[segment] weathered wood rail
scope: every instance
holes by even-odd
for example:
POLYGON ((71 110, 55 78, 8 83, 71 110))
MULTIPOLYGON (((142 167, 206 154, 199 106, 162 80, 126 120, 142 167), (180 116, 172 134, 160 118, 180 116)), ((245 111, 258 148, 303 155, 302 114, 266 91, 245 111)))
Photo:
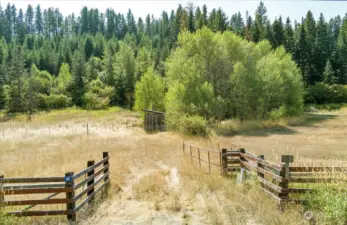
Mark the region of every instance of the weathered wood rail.
POLYGON ((240 179, 243 180, 247 173, 255 176, 261 187, 264 192, 282 206, 286 202, 305 203, 305 199, 297 199, 298 194, 314 192, 316 188, 299 188, 297 184, 323 183, 346 182, 347 167, 292 167, 291 164, 294 160, 293 155, 282 155, 281 163, 275 163, 265 159, 265 155, 256 155, 242 148, 237 150, 228 149, 224 148, 220 151, 204 149, 183 142, 183 153, 190 158, 193 164, 193 160, 197 160, 199 164, 199 168, 201 168, 201 162, 209 163, 210 161, 206 161, 200 157, 200 151, 206 151, 210 154, 219 154, 220 164, 212 164, 221 168, 221 175, 226 176, 231 175, 232 173, 240 171, 240 179), (193 152, 194 150, 198 152, 198 157, 194 156, 193 152), (189 149, 189 154, 187 154, 187 149, 189 149))
POLYGON ((16 216, 49 216, 66 215, 69 222, 70 221, 76 221, 76 213, 86 204, 93 205, 95 195, 106 190, 110 182, 109 175, 109 159, 108 152, 104 152, 102 160, 96 163, 93 161, 88 161, 87 168, 75 174, 71 172, 66 173, 65 176, 59 177, 27 178, 6 178, 2 175, 0 178, 0 207, 2 207, 7 215, 16 216), (63 204, 66 205, 66 209, 42 210, 30 210, 39 205, 59 205, 63 204), (14 206, 27 206, 19 210, 13 211, 10 208, 14 206), (35 199, 24 200, 26 197, 29 198, 29 194, 32 199, 32 195, 39 195, 40 199, 35 198, 35 199), (41 194, 51 194, 46 197, 41 198, 41 194), (65 194, 65 197, 57 197, 58 195, 65 194), (14 196, 19 200, 14 200, 10 198, 14 196))

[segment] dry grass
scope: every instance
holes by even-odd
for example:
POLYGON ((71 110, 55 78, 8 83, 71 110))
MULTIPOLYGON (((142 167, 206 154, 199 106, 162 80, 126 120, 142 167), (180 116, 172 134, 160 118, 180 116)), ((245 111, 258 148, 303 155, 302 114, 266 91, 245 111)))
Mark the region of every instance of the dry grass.
MULTIPOLYGON (((207 175, 195 169, 198 165, 192 166, 182 159, 182 140, 186 138, 170 133, 146 134, 141 128, 125 126, 127 121, 139 122, 139 116, 133 113, 116 109, 103 112, 88 112, 73 109, 65 111, 53 112, 35 117, 31 123, 8 121, 0 124, 0 173, 8 177, 28 177, 61 176, 70 171, 77 172, 86 167, 87 160, 101 160, 103 150, 110 153, 111 184, 114 194, 112 198, 101 206, 94 215, 83 220, 83 224, 110 224, 118 222, 134 221, 135 224, 145 224, 159 218, 170 224, 184 224, 236 224, 255 225, 308 224, 303 221, 303 209, 294 207, 281 214, 273 202, 265 196, 252 184, 237 185, 235 181, 222 178, 218 175, 218 168, 213 168, 213 175, 207 175), (86 134, 86 123, 90 124, 90 135, 86 134)), ((258 154, 264 154, 273 161, 279 162, 281 153, 295 154, 295 163, 302 165, 344 164, 341 160, 347 145, 345 126, 347 122, 347 109, 336 112, 329 112, 314 115, 309 123, 299 126, 290 126, 283 124, 283 130, 263 130, 255 132, 248 132, 231 137, 215 136, 208 139, 192 138, 185 140, 200 146, 218 150, 218 146, 230 148, 245 147, 249 150, 258 154)), ((64 223, 64 217, 52 219, 47 217, 36 220, 26 220, 21 224, 53 224, 64 223)), ((212 156, 213 160, 218 163, 218 156, 212 156)), ((205 170, 207 165, 202 165, 205 170)))

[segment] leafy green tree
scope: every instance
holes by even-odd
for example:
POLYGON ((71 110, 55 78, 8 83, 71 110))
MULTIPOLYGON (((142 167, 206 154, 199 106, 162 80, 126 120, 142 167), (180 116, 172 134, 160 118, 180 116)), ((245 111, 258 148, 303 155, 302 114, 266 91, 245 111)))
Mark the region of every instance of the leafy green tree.
POLYGON ((51 91, 53 92, 51 93, 68 95, 68 88, 72 81, 72 76, 70 72, 70 68, 69 64, 65 63, 63 63, 60 68, 59 73, 59 74, 56 79, 55 84, 55 88, 51 91))
POLYGON ((136 82, 135 89, 135 99, 134 110, 140 111, 143 109, 150 109, 160 111, 164 111, 164 107, 165 89, 163 79, 157 74, 155 74, 151 68, 148 68, 147 72, 142 76, 140 80, 136 82))
POLYGON ((86 87, 86 91, 84 95, 85 108, 90 109, 104 109, 110 106, 110 103, 111 97, 114 92, 114 88, 106 85, 99 79, 97 78, 89 83, 86 87))

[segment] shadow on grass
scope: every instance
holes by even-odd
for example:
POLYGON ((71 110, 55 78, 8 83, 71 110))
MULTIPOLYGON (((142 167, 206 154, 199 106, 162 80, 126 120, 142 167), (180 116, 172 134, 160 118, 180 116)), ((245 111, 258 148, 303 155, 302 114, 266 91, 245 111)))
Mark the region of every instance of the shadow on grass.
POLYGON ((260 130, 248 131, 239 133, 239 135, 248 136, 269 136, 274 134, 279 135, 285 135, 298 133, 295 130, 284 126, 273 126, 275 127, 266 128, 258 129, 260 130))
MULTIPOLYGON (((297 124, 293 124, 292 126, 313 126, 318 123, 328 120, 337 118, 337 115, 327 114, 310 113, 306 113, 305 115, 305 119, 302 122, 302 123, 297 124)), ((292 124, 288 124, 290 125, 292 124)))
POLYGON ((307 113, 300 117, 288 118, 277 121, 247 121, 242 124, 235 121, 232 121, 222 125, 220 124, 212 127, 216 134, 220 136, 233 136, 237 135, 248 136, 263 136, 263 137, 276 134, 277 135, 288 135, 298 133, 295 129, 295 127, 313 127, 318 124, 327 120, 333 119, 337 117, 336 115, 329 114, 307 113))

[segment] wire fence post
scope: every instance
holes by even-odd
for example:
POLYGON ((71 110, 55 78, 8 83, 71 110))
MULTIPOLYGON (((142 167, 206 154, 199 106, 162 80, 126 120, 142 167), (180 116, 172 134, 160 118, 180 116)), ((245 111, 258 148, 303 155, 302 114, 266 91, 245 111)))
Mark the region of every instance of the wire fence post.
POLYGON ((199 165, 199 169, 201 169, 201 165, 200 152, 200 148, 198 148, 198 155, 199 165))
POLYGON ((211 174, 211 168, 210 155, 210 151, 208 151, 208 158, 209 170, 209 174, 211 174))
POLYGON ((190 153, 191 159, 191 163, 193 163, 193 159, 192 150, 192 146, 190 146, 190 153))

